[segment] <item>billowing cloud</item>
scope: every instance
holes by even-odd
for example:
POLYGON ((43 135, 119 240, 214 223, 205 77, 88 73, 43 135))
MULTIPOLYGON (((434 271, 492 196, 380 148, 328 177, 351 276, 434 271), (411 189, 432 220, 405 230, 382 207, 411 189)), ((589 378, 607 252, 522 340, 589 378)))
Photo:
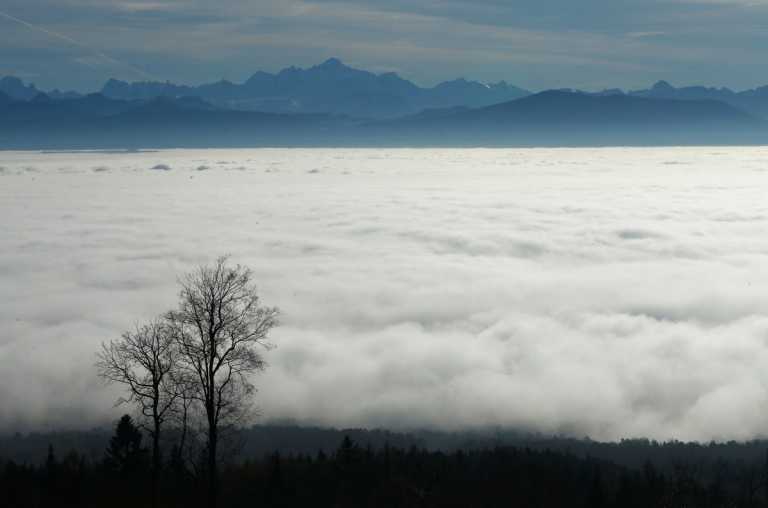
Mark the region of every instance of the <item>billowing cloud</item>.
POLYGON ((626 436, 693 439, 744 439, 764 435, 768 419, 768 247, 764 148, 618 149, 461 150, 298 150, 178 151, 131 154, 58 154, 4 153, 0 179, 0 298, 0 366, 1 430, 95 425, 113 416, 114 389, 100 386, 92 367, 98 343, 176 304, 176 276, 225 252, 255 269, 264 301, 283 308, 283 325, 273 334, 277 349, 266 353, 270 368, 257 379, 258 403, 265 418, 315 424, 457 429, 501 426, 613 439, 626 436), (160 164, 172 170, 151 171, 160 164))

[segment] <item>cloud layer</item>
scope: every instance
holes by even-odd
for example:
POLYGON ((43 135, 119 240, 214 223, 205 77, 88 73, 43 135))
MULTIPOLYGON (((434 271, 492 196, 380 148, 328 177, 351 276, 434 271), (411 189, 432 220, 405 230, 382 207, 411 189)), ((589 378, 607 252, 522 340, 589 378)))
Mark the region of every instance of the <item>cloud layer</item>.
POLYGON ((273 335, 278 348, 268 353, 269 370, 257 379, 259 405, 266 419, 292 419, 301 423, 450 429, 501 426, 613 439, 628 436, 693 439, 762 437, 768 427, 768 256, 765 148, 618 149, 538 150, 308 150, 181 151, 129 154, 62 154, 4 153, 0 182, 0 323, 0 371, 1 429, 90 426, 112 417, 115 392, 98 384, 92 364, 98 343, 176 304, 175 276, 226 251, 256 271, 265 302, 282 307, 285 323, 273 335))
POLYGON ((506 2, 498 0, 223 0, 213 3, 200 0, 7 0, 2 7, 9 14, 79 41, 70 45, 23 25, 0 18, 0 28, 8 35, 0 52, 0 74, 15 74, 35 80, 43 87, 99 87, 109 77, 144 81, 146 74, 160 80, 207 82, 220 78, 243 81, 257 70, 276 70, 291 65, 312 66, 334 55, 356 65, 381 71, 397 71, 425 85, 460 76, 488 81, 506 80, 530 89, 569 87, 643 87, 661 78, 680 84, 700 84, 749 88, 767 83, 768 76, 761 62, 766 51, 765 26, 768 19, 768 3, 763 0, 563 0, 506 2))

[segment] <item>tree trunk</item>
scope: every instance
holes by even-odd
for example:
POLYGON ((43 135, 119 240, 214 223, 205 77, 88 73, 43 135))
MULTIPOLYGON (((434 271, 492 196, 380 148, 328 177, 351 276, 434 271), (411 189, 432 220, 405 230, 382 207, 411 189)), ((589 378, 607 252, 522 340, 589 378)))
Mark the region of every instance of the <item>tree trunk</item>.
POLYGON ((184 456, 184 452, 186 444, 187 430, 188 430, 187 415, 188 409, 186 399, 183 403, 182 424, 182 432, 180 437, 178 453, 179 453, 179 462, 181 465, 184 456))
POLYGON ((209 477, 208 508, 216 508, 218 493, 217 456, 217 430, 215 424, 211 423, 209 427, 208 438, 208 475, 209 477))
POLYGON ((160 447, 159 443, 160 425, 157 419, 154 424, 152 461, 151 484, 152 507, 156 508, 157 506, 158 493, 160 462, 160 447))

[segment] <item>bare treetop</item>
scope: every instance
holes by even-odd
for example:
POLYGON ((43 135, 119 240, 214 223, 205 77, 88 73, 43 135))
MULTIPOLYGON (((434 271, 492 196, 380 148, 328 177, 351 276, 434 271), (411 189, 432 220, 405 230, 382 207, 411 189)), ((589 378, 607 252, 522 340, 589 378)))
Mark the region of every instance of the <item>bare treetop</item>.
POLYGON ((215 508, 218 489, 217 467, 219 444, 222 431, 237 427, 250 412, 250 395, 255 391, 249 375, 266 368, 260 349, 272 347, 267 338, 269 331, 277 325, 278 309, 261 305, 251 270, 240 265, 229 266, 227 257, 219 257, 213 265, 204 265, 180 279, 181 290, 178 309, 167 313, 161 318, 123 334, 121 338, 102 345, 97 364, 100 376, 110 382, 126 385, 128 395, 117 402, 135 402, 145 417, 150 421, 153 440, 153 507, 157 499, 158 473, 160 469, 160 433, 166 418, 176 417, 182 425, 178 456, 183 453, 190 413, 204 415, 207 438, 205 450, 209 489, 208 505, 215 508))
POLYGON ((266 335, 277 323, 278 310, 274 308, 260 306, 256 287, 252 280, 252 271, 240 265, 228 266, 226 257, 221 257, 211 266, 202 266, 180 280, 181 288, 179 309, 169 314, 181 348, 182 360, 200 382, 204 392, 199 394, 204 400, 208 394, 216 399, 220 412, 227 404, 225 392, 234 390, 234 384, 238 384, 248 392, 252 391, 252 385, 247 378, 247 374, 261 370, 265 367, 264 359, 254 346, 271 347, 266 335))
POLYGON ((237 424, 246 414, 250 405, 248 398, 255 388, 248 376, 266 367, 259 348, 268 348, 272 345, 267 340, 268 332, 278 324, 278 309, 261 305, 251 270, 240 265, 229 266, 227 257, 220 257, 213 265, 200 267, 180 280, 181 287, 179 308, 167 315, 179 353, 179 366, 191 383, 191 397, 202 405, 205 413, 208 433, 207 445, 209 484, 209 506, 215 506, 217 494, 217 450, 220 432, 228 426, 237 424))
POLYGON ((162 420, 170 410, 174 402, 173 388, 171 380, 171 373, 175 367, 174 343, 167 332, 168 328, 164 321, 154 320, 146 324, 135 326, 135 330, 123 333, 121 339, 102 344, 102 349, 98 356, 97 368, 100 376, 108 382, 128 385, 127 397, 118 399, 118 403, 136 402, 144 416, 150 418, 156 415, 162 420))

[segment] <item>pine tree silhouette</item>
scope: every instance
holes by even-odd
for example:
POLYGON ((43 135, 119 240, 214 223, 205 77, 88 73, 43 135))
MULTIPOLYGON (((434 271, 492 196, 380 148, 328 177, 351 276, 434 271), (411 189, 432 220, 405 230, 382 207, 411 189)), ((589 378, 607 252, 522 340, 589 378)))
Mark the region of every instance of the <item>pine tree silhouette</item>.
POLYGON ((147 455, 147 450, 141 447, 142 438, 142 434, 129 415, 124 415, 117 424, 114 436, 110 440, 109 446, 106 451, 105 462, 108 467, 113 470, 125 474, 130 474, 138 472, 146 465, 147 455))

